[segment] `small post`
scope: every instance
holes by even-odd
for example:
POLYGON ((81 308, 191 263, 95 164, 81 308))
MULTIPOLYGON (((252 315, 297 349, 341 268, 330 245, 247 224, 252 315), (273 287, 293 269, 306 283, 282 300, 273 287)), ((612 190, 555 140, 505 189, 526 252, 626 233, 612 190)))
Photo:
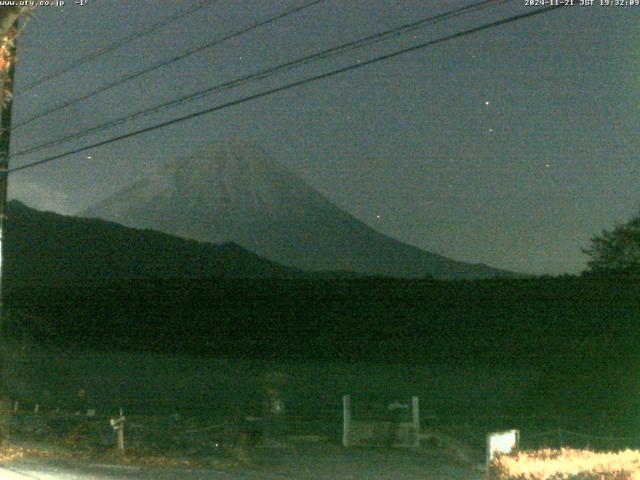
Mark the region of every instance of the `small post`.
POLYGON ((122 408, 120 408, 119 412, 120 416, 119 414, 120 425, 117 432, 117 448, 120 450, 124 450, 124 417, 122 408))
MULTIPOLYGON (((18 31, 18 21, 16 17, 11 28, 0 33, 0 60, 3 65, 0 69, 0 327, 5 315, 2 289, 5 269, 3 260, 5 247, 4 240, 4 223, 6 215, 6 211, 8 180, 9 153, 11 130, 13 86, 15 73, 16 45, 15 37, 18 31)), ((0 353, 0 446, 6 446, 9 441, 10 430, 11 404, 7 394, 4 376, 6 364, 6 353, 3 349, 0 353)), ((7 21, 10 16, 3 12, 3 21, 7 21)), ((18 7, 10 7, 14 10, 18 7)))
POLYGON ((34 413, 37 414, 39 413, 40 405, 37 403, 36 402, 34 409, 34 413))
POLYGON ((122 451, 123 449, 124 451, 124 428, 119 428, 117 434, 117 449, 122 451))
POLYGON ((415 396, 412 396, 412 418, 413 430, 415 435, 414 442, 414 447, 420 447, 420 422, 419 401, 419 397, 415 396))
POLYGON ((124 452, 124 424, 125 418, 123 414, 123 410, 124 409, 120 408, 119 417, 110 419, 110 423, 117 435, 117 449, 124 452))
POLYGON ((16 400, 14 402, 14 407, 13 409, 14 413, 17 413, 19 409, 19 402, 20 401, 16 400))
POLYGON ((350 447, 351 414, 351 398, 349 394, 343 396, 343 447, 350 447))
POLYGON ((487 471, 489 467, 493 458, 491 439, 491 435, 490 433, 486 435, 486 458, 485 463, 487 471))

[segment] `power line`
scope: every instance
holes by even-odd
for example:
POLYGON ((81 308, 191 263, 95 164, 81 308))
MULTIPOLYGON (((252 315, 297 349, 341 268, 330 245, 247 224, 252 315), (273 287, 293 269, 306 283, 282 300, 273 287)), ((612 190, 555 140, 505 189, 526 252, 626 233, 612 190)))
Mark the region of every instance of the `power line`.
POLYGON ((372 59, 340 68, 255 94, 174 119, 118 136, 83 147, 10 169, 7 173, 12 173, 31 168, 95 148, 123 140, 145 133, 189 120, 227 108, 261 98, 309 83, 361 68, 441 43, 528 18, 552 11, 565 5, 548 6, 525 13, 516 15, 475 27, 443 37, 376 57, 372 59))
POLYGON ((51 80, 67 73, 106 54, 113 52, 121 47, 172 23, 201 9, 206 7, 210 4, 217 2, 219 0, 202 0, 201 2, 185 10, 176 13, 140 31, 125 37, 105 47, 76 60, 62 70, 46 76, 29 84, 18 91, 16 95, 22 94, 51 80))
POLYGON ((78 138, 123 124, 136 119, 156 113, 164 109, 171 108, 215 93, 269 77, 281 72, 307 64, 319 59, 325 59, 355 49, 371 45, 415 30, 429 24, 433 24, 444 20, 487 8, 494 5, 507 3, 513 0, 484 0, 468 6, 452 10, 438 15, 426 17, 416 21, 327 49, 272 67, 265 69, 241 78, 221 83, 197 92, 132 113, 116 119, 70 134, 43 143, 14 153, 11 158, 31 153, 78 138))
POLYGON ((258 28, 269 24, 323 2, 327 0, 313 0, 300 6, 293 8, 264 20, 253 24, 245 28, 219 38, 189 50, 183 53, 132 74, 123 77, 111 83, 102 86, 91 92, 62 103, 50 109, 35 115, 17 124, 13 128, 14 130, 29 124, 36 120, 90 98, 132 80, 181 60, 209 48, 211 48, 228 40, 238 37, 258 28))

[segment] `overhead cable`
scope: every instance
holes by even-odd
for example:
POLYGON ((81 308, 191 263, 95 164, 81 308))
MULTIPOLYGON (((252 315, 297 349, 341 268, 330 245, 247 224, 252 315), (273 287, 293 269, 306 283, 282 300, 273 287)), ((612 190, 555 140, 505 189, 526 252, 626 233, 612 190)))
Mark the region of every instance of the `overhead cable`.
POLYGON ((554 5, 540 8, 468 29, 433 40, 375 57, 366 61, 353 64, 267 90, 193 113, 137 130, 89 145, 9 169, 7 173, 12 173, 32 168, 64 158, 82 152, 176 124, 247 102, 275 94, 296 87, 324 79, 343 73, 362 68, 435 45, 497 27, 543 14, 564 7, 564 5, 554 5))

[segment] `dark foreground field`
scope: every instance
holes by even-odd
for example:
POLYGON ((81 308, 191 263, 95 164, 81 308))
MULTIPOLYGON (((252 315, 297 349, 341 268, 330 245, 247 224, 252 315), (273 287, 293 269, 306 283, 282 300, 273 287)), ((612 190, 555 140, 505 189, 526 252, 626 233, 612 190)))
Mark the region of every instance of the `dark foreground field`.
POLYGON ((382 364, 369 362, 283 361, 201 358, 177 355, 134 353, 72 352, 34 347, 27 352, 16 352, 8 357, 5 367, 5 382, 24 412, 32 412, 37 403, 41 412, 71 412, 95 409, 97 415, 115 415, 121 406, 126 415, 174 418, 210 418, 213 423, 232 415, 262 416, 266 401, 274 395, 282 399, 287 418, 301 423, 330 425, 324 432, 310 432, 339 439, 342 417, 342 396, 351 393, 355 409, 378 404, 382 410, 371 414, 385 414, 385 402, 419 396, 423 422, 442 421, 464 423, 481 413, 481 417, 527 416, 528 398, 541 380, 536 368, 479 365, 382 364))
MULTIPOLYGON (((602 416, 581 424, 569 417, 535 414, 529 400, 544 377, 544 371, 534 366, 388 364, 365 362, 279 361, 197 358, 188 356, 133 353, 74 352, 33 347, 27 352, 13 352, 4 374, 20 405, 13 419, 13 441, 74 451, 66 460, 22 460, 5 465, 38 478, 152 479, 336 479, 478 479, 482 476, 476 468, 483 460, 485 434, 509 428, 519 428, 526 447, 557 446, 598 447, 596 437, 617 432, 608 417, 602 416), (420 449, 376 448, 342 448, 342 394, 351 393, 355 415, 384 415, 387 401, 419 396, 423 437, 420 449), (274 388, 284 403, 285 412, 279 421, 262 424, 261 436, 245 450, 237 451, 238 431, 233 422, 242 417, 261 417, 274 388), (115 437, 109 422, 122 406, 126 417, 126 443, 129 454, 169 461, 166 467, 136 466, 135 457, 131 464, 114 466, 115 437), (594 437, 571 436, 563 430, 583 432, 594 437), (95 417, 86 417, 86 409, 95 410, 95 417), (192 466, 179 466, 182 458, 192 466)), ((638 447, 637 444, 622 443, 602 445, 607 448, 638 447)))
MULTIPOLYGON (((565 446, 614 449, 640 446, 639 388, 640 289, 634 280, 562 278, 452 282, 371 279, 347 281, 197 281, 171 280, 99 283, 88 285, 25 285, 8 288, 4 382, 17 406, 14 427, 29 441, 87 447, 101 453, 113 448, 114 436, 108 421, 122 408, 127 419, 126 448, 167 457, 214 458, 240 460, 241 470, 229 472, 192 473, 199 478, 402 478, 478 478, 472 467, 481 461, 487 432, 518 428, 525 448, 565 446), (389 416, 388 405, 419 397, 424 444, 419 451, 372 449, 341 449, 342 396, 350 393, 355 417, 389 416), (239 456, 234 455, 234 422, 261 421, 261 439, 239 456), (278 421, 264 422, 272 413, 278 399, 278 421), (292 438, 312 440, 314 445, 300 446, 292 438), (95 417, 83 418, 87 410, 95 411, 95 417)), ((144 469, 119 473, 134 478, 163 478, 144 469)), ((190 478, 164 470, 165 478, 190 478)))
MULTIPOLYGON (((104 463, 44 460, 15 461, 5 465, 18 478, 59 479, 70 480, 91 478, 97 480, 125 479, 172 480, 218 479, 239 480, 251 479, 280 480, 330 480, 339 479, 362 480, 418 480, 422 479, 437 480, 479 480, 483 475, 478 471, 455 463, 446 455, 425 451, 391 451, 366 449, 346 450, 335 447, 307 447, 294 449, 261 449, 256 455, 256 464, 225 469, 213 468, 164 468, 108 465, 104 463)), ((5 479, 7 472, 0 469, 0 476, 5 479)))
MULTIPOLYGON (((637 445, 600 441, 595 437, 635 437, 633 423, 623 422, 623 410, 616 418, 604 413, 584 419, 579 415, 565 415, 552 409, 539 409, 531 400, 542 382, 547 381, 546 371, 535 366, 390 364, 360 362, 296 361, 278 361, 196 358, 187 356, 132 353, 72 352, 32 347, 31 351, 12 354, 5 365, 5 381, 19 407, 14 419, 15 428, 40 439, 52 436, 91 437, 94 447, 107 448, 115 444, 109 421, 122 408, 127 419, 127 443, 136 448, 181 448, 205 450, 215 444, 229 442, 224 426, 247 417, 255 418, 258 428, 276 436, 311 436, 329 445, 340 445, 342 437, 343 394, 351 394, 354 419, 386 419, 389 404, 397 400, 410 403, 411 396, 419 397, 422 430, 448 436, 475 451, 483 451, 486 432, 517 428, 522 431, 522 439, 529 447, 569 445, 582 447, 587 444, 609 448, 637 445), (274 422, 266 422, 274 398, 281 400, 282 411, 274 422), (95 411, 95 416, 84 418, 87 409, 95 411)), ((568 398, 577 403, 581 398, 568 398)))
POLYGON ((6 292, 9 313, 3 325, 8 337, 16 339, 7 367, 6 379, 14 395, 25 401, 50 406, 93 403, 101 410, 119 408, 153 414, 189 410, 261 412, 267 376, 281 376, 291 415, 339 414, 341 395, 349 393, 366 397, 420 395, 424 413, 439 415, 462 415, 475 421, 477 415, 560 417, 570 419, 572 427, 627 429, 627 437, 640 430, 640 377, 634 374, 640 367, 640 283, 630 278, 556 278, 468 281, 399 280, 375 278, 352 280, 172 280, 98 281, 85 284, 9 284, 6 292), (76 394, 81 388, 87 393, 81 400, 76 394))
MULTIPOLYGON (((100 460, 67 461, 44 466, 52 460, 12 464, 39 478, 59 478, 54 476, 39 476, 35 473, 56 468, 68 478, 152 478, 285 478, 318 479, 449 478, 469 479, 480 478, 474 467, 483 459, 483 436, 486 429, 513 426, 514 419, 502 417, 510 404, 526 402, 526 393, 537 378, 531 372, 517 369, 331 362, 313 361, 277 362, 199 358, 148 354, 68 352, 34 349, 27 355, 15 355, 7 374, 14 390, 22 392, 22 400, 14 421, 14 440, 55 448, 69 448, 83 455, 92 450, 100 460), (356 416, 359 406, 418 395, 421 400, 424 432, 442 431, 441 441, 424 440, 421 449, 359 448, 345 449, 341 446, 342 394, 352 393, 356 416), (238 432, 224 426, 232 415, 257 415, 274 382, 286 404, 286 416, 280 423, 268 424, 255 444, 239 454, 234 450, 238 432), (109 422, 121 406, 127 418, 126 441, 128 451, 173 460, 184 458, 201 465, 187 473, 173 465, 158 472, 152 467, 95 467, 111 463, 115 438, 109 422), (490 427, 468 425, 471 410, 490 427), (96 416, 74 415, 74 410, 96 409, 96 416), (209 461, 231 467, 204 466, 209 461), (77 397, 82 388, 83 398, 77 397)), ((376 414, 385 415, 384 405, 376 414)))

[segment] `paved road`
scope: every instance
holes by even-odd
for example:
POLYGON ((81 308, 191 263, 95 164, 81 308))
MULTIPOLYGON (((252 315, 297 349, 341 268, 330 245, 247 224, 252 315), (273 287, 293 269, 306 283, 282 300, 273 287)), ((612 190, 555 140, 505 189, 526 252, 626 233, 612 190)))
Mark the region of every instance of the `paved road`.
POLYGON ((210 469, 205 470, 195 469, 188 469, 127 467, 112 465, 88 464, 80 464, 74 465, 57 462, 15 462, 0 468, 0 479, 21 480, 151 480, 216 480, 229 479, 248 480, 272 477, 261 477, 240 472, 218 471, 210 469))
POLYGON ((205 469, 147 468, 45 460, 16 461, 6 465, 0 471, 0 479, 39 480, 220 480, 335 480, 339 479, 352 480, 482 480, 482 474, 466 466, 452 464, 450 458, 425 452, 355 449, 346 450, 332 447, 309 447, 300 449, 264 450, 257 451, 254 457, 254 466, 240 469, 227 470, 205 469))

